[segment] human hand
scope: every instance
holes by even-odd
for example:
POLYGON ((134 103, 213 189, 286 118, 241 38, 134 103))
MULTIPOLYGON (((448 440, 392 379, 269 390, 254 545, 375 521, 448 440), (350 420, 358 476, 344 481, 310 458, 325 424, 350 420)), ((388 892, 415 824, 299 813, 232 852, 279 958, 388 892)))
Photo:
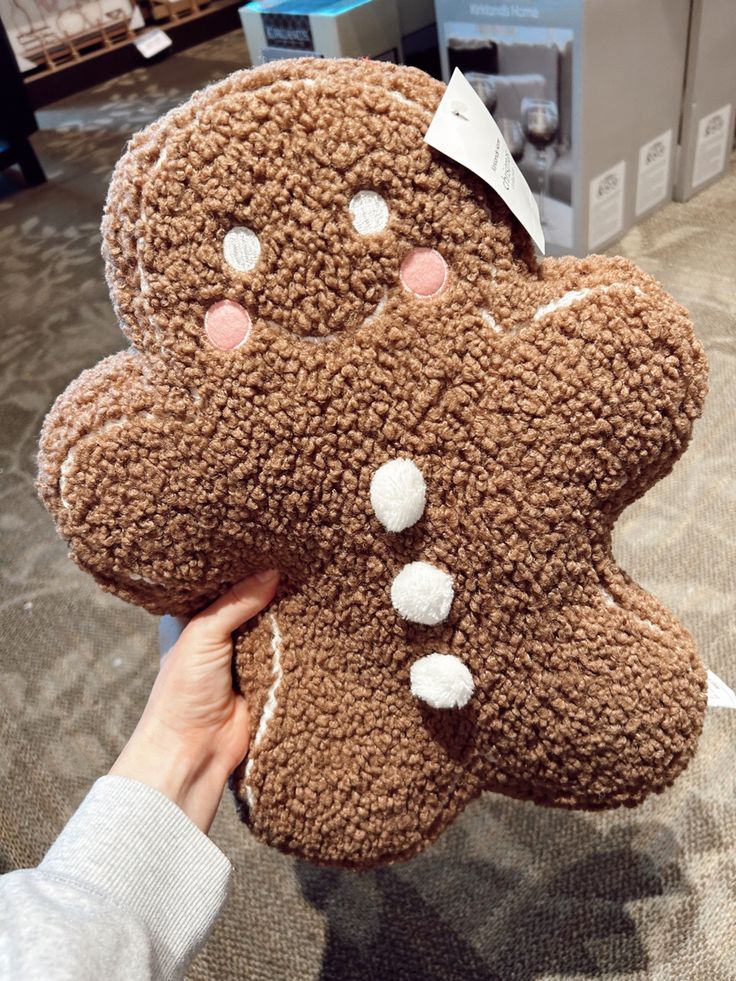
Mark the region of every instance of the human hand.
POLYGON ((218 600, 189 621, 176 642, 162 657, 159 673, 140 721, 110 772, 146 783, 168 796, 205 832, 209 830, 229 775, 245 756, 250 742, 251 725, 245 701, 233 688, 231 666, 233 652, 232 632, 267 606, 275 594, 279 572, 270 570, 250 577, 236 584, 218 600))

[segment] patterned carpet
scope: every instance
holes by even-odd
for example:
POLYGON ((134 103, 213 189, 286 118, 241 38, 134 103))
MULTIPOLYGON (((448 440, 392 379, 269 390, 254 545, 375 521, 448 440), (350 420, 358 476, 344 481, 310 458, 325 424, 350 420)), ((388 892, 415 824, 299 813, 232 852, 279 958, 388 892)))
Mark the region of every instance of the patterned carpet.
MULTIPOLYGON (((698 755, 672 790, 632 812, 594 815, 559 813, 489 795, 475 802, 432 849, 406 864, 364 874, 320 870, 270 851, 248 838, 226 796, 212 834, 236 866, 233 897, 213 936, 187 974, 191 981, 242 979, 521 981, 586 978, 727 981, 736 977, 736 712, 710 708, 698 755)), ((43 131, 34 139, 50 183, 23 191, 6 176, 0 186, 0 292, 3 314, 0 368, 0 511, 2 596, 0 603, 0 871, 36 864, 94 778, 108 769, 143 707, 157 667, 156 621, 100 591, 70 563, 33 491, 34 457, 41 419, 53 399, 81 369, 123 346, 103 283, 98 228, 106 181, 128 135, 185 98, 191 91, 241 65, 246 52, 238 32, 63 101, 38 114, 43 131)), ((711 393, 690 450, 668 478, 622 517, 615 547, 622 566, 680 615, 697 639, 707 665, 736 687, 736 562, 736 398, 736 165, 729 176, 685 205, 671 204, 627 235, 616 249, 656 275, 691 312, 711 363, 711 393)))

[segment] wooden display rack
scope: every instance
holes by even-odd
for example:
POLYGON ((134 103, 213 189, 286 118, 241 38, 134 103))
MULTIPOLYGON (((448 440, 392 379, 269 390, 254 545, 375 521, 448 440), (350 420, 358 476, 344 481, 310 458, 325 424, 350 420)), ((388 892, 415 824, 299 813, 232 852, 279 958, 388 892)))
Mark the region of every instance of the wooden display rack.
MULTIPOLYGON (((132 42, 136 37, 154 26, 164 29, 174 43, 166 53, 182 50, 239 27, 238 6, 241 0, 151 0, 145 18, 149 23, 139 30, 131 30, 128 21, 102 27, 48 46, 40 45, 33 59, 39 61, 39 69, 23 76, 31 105, 35 109, 148 63, 132 42), (150 23, 156 16, 155 9, 161 17, 165 10, 166 18, 150 23)), ((244 67, 248 64, 244 41, 244 67)))
POLYGON ((105 25, 75 36, 68 36, 61 40, 57 37, 48 46, 41 41, 37 48, 28 49, 26 56, 28 60, 38 63, 39 69, 28 77, 36 77, 40 72, 57 70, 70 62, 80 62, 88 54, 112 49, 116 45, 133 40, 134 34, 130 29, 127 20, 121 22, 105 25))
POLYGON ((208 6, 208 0, 199 3, 195 0, 151 0, 150 6, 152 19, 157 22, 164 20, 171 22, 175 22, 184 18, 198 14, 208 6))

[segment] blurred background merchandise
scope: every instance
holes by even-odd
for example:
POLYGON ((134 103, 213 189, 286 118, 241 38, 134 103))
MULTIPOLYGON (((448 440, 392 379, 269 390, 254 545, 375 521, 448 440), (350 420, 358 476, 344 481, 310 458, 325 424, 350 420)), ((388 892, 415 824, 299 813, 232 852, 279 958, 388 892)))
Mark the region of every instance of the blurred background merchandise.
POLYGON ((617 239, 634 223, 671 198, 687 46, 690 0, 563 0, 525 5, 478 3, 467 0, 436 0, 442 74, 446 81, 457 66, 465 73, 510 141, 509 146, 538 201, 550 254, 575 253, 582 256, 617 239))
POLYGON ((255 0, 240 7, 241 21, 254 64, 302 55, 322 57, 368 57, 413 65, 439 78, 439 61, 433 0, 255 0))
MULTIPOLYGON (((11 71, 22 76, 29 103, 36 108, 130 71, 149 60, 161 60, 163 50, 170 54, 231 30, 238 25, 237 0, 0 0, 0 16, 8 41, 8 51, 0 53, 4 77, 11 71), (142 42, 154 28, 165 30, 167 43, 149 48, 142 42)), ((7 107, 7 98, 0 101, 0 136, 5 135, 5 121, 2 114, 7 107)), ((242 66, 250 63, 246 47, 242 45, 242 66)))
POLYGON ((2 19, 20 69, 26 71, 44 67, 53 68, 80 57, 97 46, 106 46, 128 37, 135 27, 144 24, 134 0, 0 0, 2 19))
POLYGON ((674 194, 676 200, 685 201, 727 172, 734 127, 734 103, 736 96, 736 0, 692 0, 690 30, 683 101, 678 166, 674 194))

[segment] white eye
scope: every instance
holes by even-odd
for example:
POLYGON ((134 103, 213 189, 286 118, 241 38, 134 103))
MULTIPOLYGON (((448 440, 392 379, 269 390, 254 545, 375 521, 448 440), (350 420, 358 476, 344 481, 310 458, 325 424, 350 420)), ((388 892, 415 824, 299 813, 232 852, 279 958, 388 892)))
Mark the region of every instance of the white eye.
POLYGON ((223 251, 226 262, 233 268, 242 272, 251 271, 257 263, 260 253, 260 244, 257 236, 251 229, 244 227, 234 227, 228 231, 224 238, 223 251))
POLYGON ((367 190, 361 190, 350 200, 349 207, 353 224, 357 232, 364 235, 380 232, 386 227, 389 219, 389 209, 383 197, 375 191, 367 190))

